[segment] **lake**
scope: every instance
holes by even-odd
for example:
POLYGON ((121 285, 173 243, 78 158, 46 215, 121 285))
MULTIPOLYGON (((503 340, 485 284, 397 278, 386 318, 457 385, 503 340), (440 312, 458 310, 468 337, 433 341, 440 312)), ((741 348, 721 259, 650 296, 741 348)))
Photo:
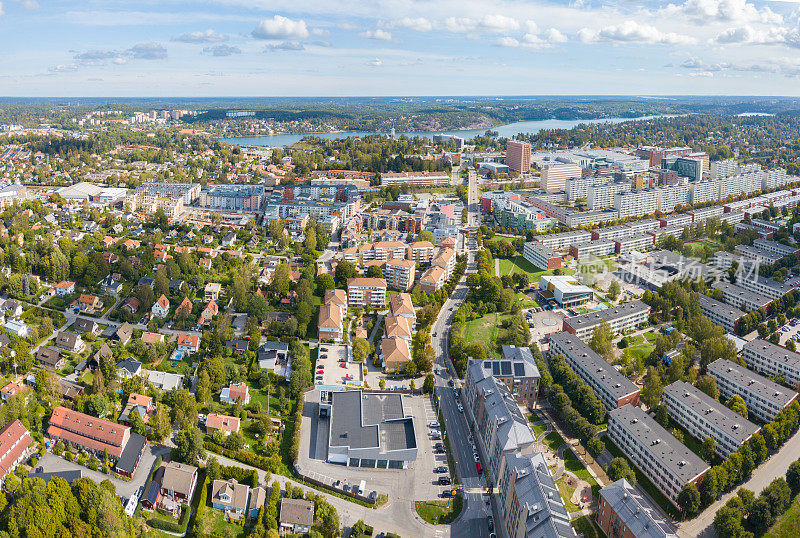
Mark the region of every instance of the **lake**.
MULTIPOLYGON (((493 127, 492 130, 498 132, 499 136, 508 138, 521 133, 529 133, 534 134, 543 130, 554 129, 570 129, 580 124, 603 123, 619 123, 627 121, 651 119, 670 116, 644 116, 633 118, 607 118, 572 120, 559 120, 555 119, 523 121, 493 127)), ((350 137, 361 137, 378 133, 362 131, 352 131, 348 132, 291 134, 281 134, 245 137, 220 138, 218 141, 243 146, 261 146, 280 147, 296 143, 306 136, 313 135, 325 139, 338 139, 350 137)), ((470 130, 432 131, 407 132, 403 133, 397 132, 396 136, 404 135, 432 138, 433 135, 440 134, 454 135, 467 139, 484 134, 487 129, 474 129, 470 130)))

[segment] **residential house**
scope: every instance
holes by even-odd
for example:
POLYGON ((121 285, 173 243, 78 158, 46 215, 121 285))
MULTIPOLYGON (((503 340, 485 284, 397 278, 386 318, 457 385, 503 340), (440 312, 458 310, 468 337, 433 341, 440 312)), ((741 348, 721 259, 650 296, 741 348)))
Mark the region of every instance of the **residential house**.
POLYGON ((149 382, 156 388, 164 391, 177 390, 183 388, 183 376, 178 374, 159 371, 145 371, 149 382))
POLYGON ((58 349, 50 347, 42 346, 37 350, 36 358, 42 366, 55 370, 59 370, 64 367, 66 361, 58 349))
POLYGON ((77 317, 71 328, 76 332, 80 334, 90 334, 96 336, 100 334, 101 330, 100 326, 94 321, 89 319, 77 317))
POLYGON ((235 351, 239 356, 243 356, 245 352, 247 352, 249 348, 249 341, 241 339, 231 339, 226 341, 226 349, 231 349, 235 351))
POLYGON ((12 333, 21 338, 26 338, 28 335, 29 329, 26 323, 22 319, 18 318, 11 318, 6 321, 4 325, 5 329, 12 333))
POLYGON ((0 484, 2 484, 7 474, 13 471, 19 464, 27 459, 29 455, 29 448, 33 441, 29 432, 19 420, 14 420, 0 430, 0 484))
POLYGON ((234 417, 212 413, 208 415, 206 422, 206 431, 220 431, 227 435, 234 432, 238 432, 240 427, 240 420, 238 417, 234 417))
POLYGON ((205 307, 200 316, 197 324, 203 325, 210 322, 214 316, 215 316, 219 313, 219 309, 217 303, 212 299, 205 307))
POLYGON ((241 382, 239 383, 232 383, 227 387, 223 388, 220 395, 220 401, 221 401, 230 405, 234 405, 238 401, 244 406, 249 405, 250 399, 249 389, 245 382, 241 382))
POLYGON ((384 337, 381 341, 381 358, 384 370, 388 372, 399 371, 403 371, 405 367, 411 360, 411 355, 409 345, 406 339, 398 337, 384 337))
POLYGON ((21 392, 25 388, 25 384, 24 377, 21 376, 16 379, 10 382, 3 387, 0 391, 0 396, 3 402, 7 401, 11 397, 21 392))
POLYGON ((199 351, 200 337, 197 335, 193 335, 181 333, 176 337, 177 347, 177 351, 187 354, 192 354, 199 351))
POLYGON ((133 327, 129 323, 125 322, 114 332, 114 339, 123 345, 127 344, 132 336, 133 332, 133 327))
POLYGON ((139 299, 135 297, 129 297, 125 302, 121 308, 127 311, 132 315, 136 313, 140 309, 141 303, 139 299))
POLYGON ((123 379, 129 379, 135 376, 138 376, 142 374, 142 370, 141 363, 131 358, 126 358, 117 362, 115 368, 119 377, 123 379))
POLYGON ((190 504, 197 484, 198 473, 198 469, 193 466, 176 462, 170 462, 165 466, 162 480, 159 498, 157 502, 159 507, 172 513, 175 518, 179 517, 181 512, 180 508, 184 504, 190 504))
POLYGON ((155 412, 156 408, 152 398, 131 392, 126 405, 119 417, 118 421, 121 423, 130 425, 130 421, 131 413, 137 412, 144 422, 148 422, 155 412))
POLYGON ((0 311, 7 317, 18 317, 22 315, 23 311, 23 307, 16 300, 12 299, 7 299, 0 304, 0 311))
POLYGON ((169 299, 163 294, 156 300, 151 309, 152 316, 162 319, 166 318, 169 315, 170 305, 169 299))
POLYGON ((104 293, 117 294, 121 292, 123 287, 122 283, 115 279, 110 273, 109 275, 99 282, 100 289, 104 293))
POLYGON ((178 279, 171 279, 169 282, 169 290, 170 294, 174 296, 178 295, 186 289, 186 285, 184 280, 178 279))
POLYGON ((218 300, 221 290, 221 283, 209 283, 205 285, 204 294, 204 299, 206 302, 218 300))
POLYGON ((314 503, 303 499, 296 499, 284 498, 281 502, 279 518, 279 525, 281 534, 305 534, 310 533, 314 519, 314 503))
POLYGON ((247 517, 252 520, 257 517, 260 510, 266 501, 268 490, 261 486, 250 489, 250 499, 248 504, 247 517))
POLYGON ((214 508, 224 512, 227 518, 231 519, 240 520, 245 518, 248 505, 249 489, 247 485, 238 483, 234 478, 229 480, 215 480, 212 484, 212 496, 211 501, 214 508))
POLYGON ((191 300, 187 297, 185 297, 179 306, 176 308, 174 317, 177 319, 183 319, 188 318, 191 313, 193 308, 193 304, 191 300))
POLYGON ((70 295, 75 293, 75 283, 68 281, 62 281, 56 284, 54 288, 56 296, 63 296, 70 295))
POLYGON ((142 340, 148 347, 153 344, 158 343, 162 343, 166 340, 163 334, 146 331, 142 335, 142 340))
POLYGON ((259 363, 259 368, 262 372, 277 371, 280 365, 290 363, 288 343, 276 341, 268 341, 260 345, 258 352, 257 359, 259 363))
POLYGON ((81 294, 77 300, 80 311, 85 312, 91 313, 103 308, 103 303, 97 296, 89 294, 81 294))
POLYGON ((78 353, 82 352, 85 347, 85 343, 79 335, 61 330, 56 337, 56 345, 61 348, 71 352, 78 353))

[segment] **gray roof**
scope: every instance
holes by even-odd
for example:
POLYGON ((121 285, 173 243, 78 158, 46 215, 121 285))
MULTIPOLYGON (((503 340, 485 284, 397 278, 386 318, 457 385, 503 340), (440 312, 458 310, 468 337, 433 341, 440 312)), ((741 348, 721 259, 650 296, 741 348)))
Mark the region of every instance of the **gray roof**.
POLYGON ((760 284, 773 289, 783 295, 795 289, 795 287, 785 283, 782 283, 770 278, 766 278, 749 272, 741 272, 737 274, 737 283, 740 278, 746 280, 757 282, 760 284))
POLYGON ((674 529, 667 519, 661 516, 659 510, 635 487, 624 478, 622 478, 600 490, 600 494, 612 510, 633 535, 638 538, 671 538, 677 536, 674 529))
POLYGON ((725 304, 707 296, 698 293, 701 310, 705 315, 705 311, 713 311, 722 316, 726 319, 733 323, 742 317, 746 315, 746 313, 733 306, 725 304))
POLYGON ((743 347, 743 351, 748 350, 752 351, 761 356, 770 358, 775 362, 780 361, 786 364, 792 364, 795 369, 800 369, 800 354, 791 351, 783 347, 774 344, 764 339, 756 339, 746 343, 743 347))
POLYGON ((708 366, 707 371, 712 376, 729 380, 733 384, 744 388, 749 392, 757 394, 761 397, 778 405, 784 407, 797 397, 797 393, 756 373, 749 369, 726 359, 717 359, 708 366))
POLYGON ((371 393, 363 393, 359 391, 341 391, 332 393, 333 397, 330 425, 330 446, 346 446, 352 448, 381 448, 382 451, 416 448, 417 444, 413 426, 413 418, 404 414, 401 394, 371 393))
POLYGON ((773 301, 770 298, 742 287, 730 283, 726 281, 719 280, 713 283, 712 288, 741 297, 740 305, 745 302, 760 305, 761 308, 765 307, 773 301))
POLYGON ((593 327, 605 321, 609 322, 616 319, 621 318, 640 311, 647 311, 650 307, 641 301, 638 300, 603 310, 566 318, 565 319, 573 329, 577 330, 583 328, 593 327))
POLYGON ((555 251, 548 247, 540 243, 536 242, 528 242, 525 246, 529 249, 533 251, 537 252, 542 256, 549 259, 549 258, 560 257, 555 251))
POLYGON ((773 264, 780 260, 784 255, 771 252, 762 248, 748 245, 737 245, 734 250, 746 257, 757 259, 760 258, 769 263, 773 264))
POLYGON ((779 251, 786 255, 792 254, 798 251, 800 249, 774 241, 769 240, 764 238, 759 238, 753 241, 753 246, 760 248, 771 248, 779 251))
POLYGON ((636 439, 636 443, 654 459, 658 460, 664 469, 668 469, 684 483, 689 481, 702 474, 710 468, 701 458, 687 448, 639 407, 628 404, 609 412, 610 419, 620 424, 623 430, 627 431, 630 436, 636 439))
POLYGON ((521 509, 521 514, 525 515, 525 532, 524 536, 540 538, 575 537, 575 532, 570 524, 570 518, 556 485, 548 469, 544 456, 540 453, 535 453, 529 456, 506 454, 506 465, 515 470, 516 478, 512 484, 521 509))
MULTIPOLYGON (((565 351, 565 356, 569 362, 574 362, 582 364, 586 370, 590 373, 597 384, 605 387, 607 391, 615 396, 618 400, 640 390, 636 385, 612 366, 575 335, 567 332, 561 332, 552 336, 550 341, 551 350, 555 341, 565 351)), ((581 377, 580 371, 575 372, 581 377)))
POLYGON ((540 378, 540 373, 535 363, 535 360, 529 347, 517 347, 513 345, 502 345, 502 359, 488 359, 483 361, 483 367, 490 375, 520 378, 540 378))
POLYGON ((723 404, 689 383, 679 380, 664 388, 664 396, 670 395, 676 401, 680 401, 697 415, 702 417, 706 421, 712 423, 718 430, 726 433, 734 438, 741 444, 759 431, 760 427, 754 424, 727 407, 723 404))

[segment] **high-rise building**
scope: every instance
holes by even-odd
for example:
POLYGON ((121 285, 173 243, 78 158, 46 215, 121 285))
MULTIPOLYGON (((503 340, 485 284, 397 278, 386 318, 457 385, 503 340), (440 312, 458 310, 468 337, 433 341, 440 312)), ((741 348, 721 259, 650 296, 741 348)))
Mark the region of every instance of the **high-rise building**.
POLYGON ((528 173, 530 170, 531 152, 531 147, 530 143, 513 140, 509 140, 507 143, 506 156, 506 165, 511 169, 517 172, 524 173, 528 173))
POLYGON ((541 180, 540 184, 541 188, 548 192, 559 192, 565 190, 565 183, 566 179, 582 176, 582 166, 573 164, 552 164, 545 167, 541 173, 541 180))

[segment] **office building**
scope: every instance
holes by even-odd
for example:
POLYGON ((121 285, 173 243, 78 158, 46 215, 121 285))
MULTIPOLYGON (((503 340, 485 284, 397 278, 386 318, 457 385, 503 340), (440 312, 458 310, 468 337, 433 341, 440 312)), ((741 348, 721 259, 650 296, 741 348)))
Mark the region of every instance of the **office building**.
POLYGON ((795 387, 800 383, 800 354, 799 354, 760 338, 746 343, 742 350, 742 357, 749 368, 769 376, 781 375, 788 385, 795 387))
POLYGON ((628 482, 624 477, 600 490, 598 508, 594 519, 606 535, 621 538, 678 538, 672 525, 663 514, 662 510, 657 507, 633 485, 628 482))
POLYGON ((735 394, 741 395, 747 405, 748 415, 756 418, 766 423, 774 420, 777 414, 797 399, 797 393, 734 362, 724 359, 717 359, 707 367, 707 373, 715 379, 718 388, 723 398, 727 400, 735 394))
POLYGON ((402 394, 372 393, 362 393, 362 391, 337 391, 331 393, 331 403, 320 403, 320 419, 328 422, 329 432, 327 462, 338 463, 354 467, 366 467, 384 469, 406 469, 409 462, 416 461, 418 448, 414 425, 414 417, 406 414, 402 394))
POLYGON ((565 183, 567 179, 582 176, 582 166, 573 164, 559 164, 547 164, 541 171, 540 187, 548 193, 557 192, 565 191, 565 183))
POLYGON ((562 257, 549 248, 537 242, 528 242, 524 244, 523 254, 524 258, 538 268, 545 270, 550 270, 560 268, 562 264, 562 257))
POLYGON ((760 428, 691 384, 679 380, 665 387, 663 392, 662 401, 668 410, 670 418, 700 442, 709 436, 715 441, 716 453, 723 459, 727 457, 760 430, 760 428))
POLYGON ((640 389, 632 382, 618 371, 578 338, 565 332, 552 335, 549 346, 548 356, 563 355, 570 366, 581 379, 592 388, 594 392, 608 410, 612 410, 627 404, 638 405, 639 401, 640 389))
POLYGON ((360 307, 381 308, 385 307, 386 301, 386 292, 387 284, 385 279, 378 278, 359 277, 348 279, 347 283, 348 289, 348 307, 360 307))
POLYGON ((563 330, 575 335, 581 340, 585 342, 591 338, 594 328, 604 322, 608 323, 613 334, 618 334, 634 329, 649 319, 650 307, 641 301, 637 300, 600 311, 564 318, 563 323, 563 330))
POLYGON ((746 315, 746 313, 732 306, 715 300, 703 294, 698 294, 701 313, 714 323, 723 327, 727 333, 736 333, 739 320, 746 315))
POLYGON ((508 140, 506 148, 506 164, 510 169, 520 173, 527 173, 530 171, 531 157, 531 145, 528 143, 515 140, 508 140))
POLYGON ((626 405, 609 412, 608 433, 611 440, 656 487, 660 491, 676 506, 678 496, 685 485, 691 482, 698 487, 710 466, 682 444, 643 410, 635 405, 626 405))
POLYGON ((593 299, 594 295, 593 289, 579 283, 574 275, 542 275, 539 284, 538 293, 545 301, 554 300, 560 305, 565 308, 569 308, 582 305, 593 299))

